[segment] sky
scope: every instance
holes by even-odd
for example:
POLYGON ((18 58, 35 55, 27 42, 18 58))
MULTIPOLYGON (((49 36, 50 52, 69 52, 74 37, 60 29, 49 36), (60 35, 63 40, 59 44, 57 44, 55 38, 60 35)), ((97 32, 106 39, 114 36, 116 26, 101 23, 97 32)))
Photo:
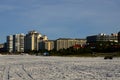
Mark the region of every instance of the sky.
POLYGON ((87 36, 94 35, 101 33, 111 34, 112 33, 118 33, 120 30, 120 0, 0 0, 0 43, 6 42, 6 36, 16 34, 22 33, 26 34, 29 32, 27 31, 35 30, 42 34, 43 35, 47 35, 49 40, 54 40, 60 38, 86 38, 87 36))

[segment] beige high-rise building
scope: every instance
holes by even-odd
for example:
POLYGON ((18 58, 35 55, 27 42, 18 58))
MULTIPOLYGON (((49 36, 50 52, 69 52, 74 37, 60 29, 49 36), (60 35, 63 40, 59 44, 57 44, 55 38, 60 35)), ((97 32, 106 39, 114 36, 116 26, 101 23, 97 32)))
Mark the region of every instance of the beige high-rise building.
POLYGON ((55 42, 56 47, 55 45, 56 49, 56 50, 65 49, 66 49, 75 45, 78 44, 82 46, 82 45, 86 44, 86 39, 78 39, 64 38, 59 38, 61 39, 57 39, 55 42))
POLYGON ((44 49, 48 50, 49 51, 54 49, 54 41, 52 40, 47 40, 49 41, 44 41, 44 49))
POLYGON ((35 51, 33 50, 38 51, 39 49, 39 43, 44 40, 47 40, 47 36, 43 36, 39 33, 37 31, 33 30, 34 31, 29 31, 27 35, 25 37, 25 51, 35 51))

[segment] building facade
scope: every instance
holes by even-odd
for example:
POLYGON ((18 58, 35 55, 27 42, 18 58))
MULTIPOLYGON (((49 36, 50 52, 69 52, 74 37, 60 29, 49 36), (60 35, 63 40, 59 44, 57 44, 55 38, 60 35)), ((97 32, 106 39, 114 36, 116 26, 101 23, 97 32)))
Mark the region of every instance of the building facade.
POLYGON ((39 44, 41 45, 40 49, 47 50, 49 51, 54 49, 54 40, 45 40, 47 41, 43 41, 39 44))
POLYGON ((4 44, 0 44, 0 48, 4 48, 4 44))
POLYGON ((7 36, 7 51, 10 52, 24 52, 24 34, 14 34, 16 35, 11 35, 7 36))
POLYGON ((47 36, 43 36, 39 33, 37 31, 33 30, 34 31, 29 31, 27 35, 26 33, 25 40, 25 51, 38 51, 40 46, 39 45, 40 42, 44 40, 47 40, 47 36))
POLYGON ((81 45, 82 46, 86 44, 86 39, 78 39, 64 38, 60 38, 56 40, 55 43, 55 47, 57 51, 61 49, 66 49, 71 47, 77 44, 77 45, 81 45))
POLYGON ((24 52, 24 36, 26 35, 22 34, 16 34, 14 35, 13 36, 13 52, 24 52))
POLYGON ((114 42, 118 42, 118 35, 116 34, 107 35, 102 33, 101 34, 90 36, 87 37, 87 43, 91 43, 99 41, 107 41, 114 42))
POLYGON ((9 35, 8 37, 7 35, 7 51, 11 53, 12 51, 13 53, 13 35, 9 35))
POLYGON ((2 43, 1 45, 0 43, 0 52, 7 52, 7 50, 6 45, 7 47, 6 43, 2 43))
POLYGON ((118 42, 120 45, 120 32, 118 32, 118 42))

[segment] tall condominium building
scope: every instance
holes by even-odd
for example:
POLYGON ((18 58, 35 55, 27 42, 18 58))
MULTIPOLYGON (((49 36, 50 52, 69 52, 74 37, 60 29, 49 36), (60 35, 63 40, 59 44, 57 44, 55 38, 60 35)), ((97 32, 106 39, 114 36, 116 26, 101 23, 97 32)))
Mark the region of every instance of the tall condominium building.
POLYGON ((107 35, 102 33, 101 34, 89 36, 87 37, 87 41, 88 43, 100 41, 105 41, 118 42, 118 35, 116 34, 107 35))
POLYGON ((118 41, 120 44, 120 32, 118 32, 118 41))
POLYGON ((17 34, 13 35, 13 51, 16 52, 24 52, 24 36, 26 35, 22 34, 17 34))
POLYGON ((86 45, 86 39, 78 39, 64 38, 60 38, 55 41, 55 46, 56 50, 65 49, 66 49, 73 46, 77 44, 83 46, 85 43, 86 45))
POLYGON ((44 40, 47 40, 47 36, 43 36, 39 33, 37 31, 33 30, 34 31, 29 31, 27 35, 26 33, 25 40, 25 51, 35 51, 33 50, 38 51, 39 49, 39 43, 44 40))
POLYGON ((7 48, 8 52, 24 52, 24 34, 14 34, 16 35, 11 35, 7 36, 7 48))
POLYGON ((7 35, 7 51, 9 52, 13 52, 13 35, 9 35, 8 37, 7 35))

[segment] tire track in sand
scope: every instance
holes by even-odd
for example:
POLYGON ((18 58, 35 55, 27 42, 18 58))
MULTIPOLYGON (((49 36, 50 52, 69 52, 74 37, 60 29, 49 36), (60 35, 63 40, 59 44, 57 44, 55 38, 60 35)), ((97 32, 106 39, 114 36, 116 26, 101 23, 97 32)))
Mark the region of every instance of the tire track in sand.
POLYGON ((6 65, 3 73, 3 80, 9 80, 10 76, 9 77, 9 72, 10 66, 8 65, 6 65))
POLYGON ((28 73, 25 71, 27 70, 25 70, 23 65, 20 65, 16 67, 19 69, 19 70, 20 71, 15 73, 24 80, 34 80, 32 76, 28 73))

